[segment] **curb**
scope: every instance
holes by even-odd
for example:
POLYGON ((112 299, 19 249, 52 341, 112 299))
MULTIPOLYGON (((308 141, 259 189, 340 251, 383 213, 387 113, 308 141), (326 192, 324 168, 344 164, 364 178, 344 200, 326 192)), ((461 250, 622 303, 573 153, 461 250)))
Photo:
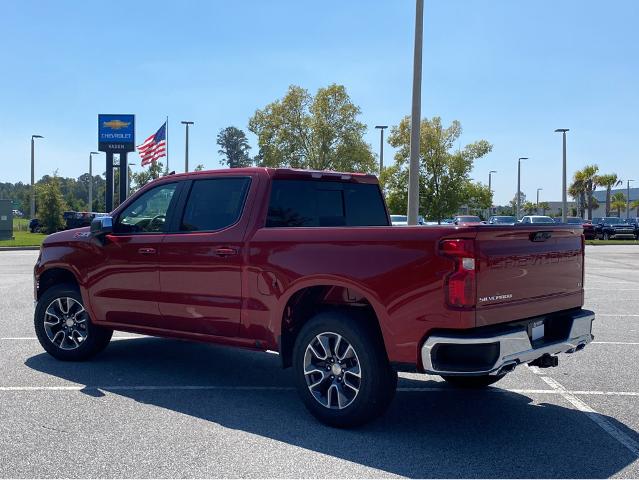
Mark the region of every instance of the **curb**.
POLYGON ((18 246, 14 247, 4 246, 0 246, 0 252, 3 251, 27 251, 40 250, 40 246, 18 246))

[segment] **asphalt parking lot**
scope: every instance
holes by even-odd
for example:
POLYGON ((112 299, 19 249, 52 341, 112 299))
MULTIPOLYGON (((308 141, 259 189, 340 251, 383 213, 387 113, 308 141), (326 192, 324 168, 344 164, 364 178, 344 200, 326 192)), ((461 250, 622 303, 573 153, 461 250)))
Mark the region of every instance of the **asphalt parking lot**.
POLYGON ((602 477, 639 478, 639 249, 634 246, 587 246, 586 307, 596 311, 595 342, 579 353, 561 357, 559 368, 539 370, 521 366, 493 388, 477 392, 453 390, 437 377, 401 373, 399 390, 387 415, 359 430, 341 431, 320 425, 306 412, 293 389, 289 371, 280 369, 277 355, 240 351, 200 344, 118 334, 106 351, 88 363, 61 363, 45 354, 33 335, 32 268, 38 252, 0 252, 0 477, 447 477, 602 477))

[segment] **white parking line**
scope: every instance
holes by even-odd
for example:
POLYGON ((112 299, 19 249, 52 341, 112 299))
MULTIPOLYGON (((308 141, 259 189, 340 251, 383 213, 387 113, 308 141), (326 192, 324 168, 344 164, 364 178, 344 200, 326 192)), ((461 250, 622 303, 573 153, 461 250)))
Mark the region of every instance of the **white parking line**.
MULTIPOLYGON (((234 390, 241 391, 294 391, 295 387, 277 386, 207 385, 98 385, 94 386, 76 385, 63 385, 59 386, 0 386, 0 392, 62 391, 69 391, 74 392, 86 390, 97 390, 109 392, 128 391, 200 391, 215 390, 230 391, 234 390)), ((485 393, 502 394, 506 393, 563 395, 564 392, 575 395, 620 396, 639 397, 639 392, 625 391, 571 391, 554 389, 509 389, 491 388, 484 391, 485 393)), ((457 392, 452 388, 432 386, 434 387, 403 387, 397 388, 397 392, 457 392)))
POLYGON ((605 341, 593 341, 592 344, 597 344, 616 345, 639 345, 639 342, 625 342, 605 341))
MULTIPOLYGON (((586 415, 601 428, 612 437, 627 448, 634 456, 639 457, 639 443, 637 442, 610 422, 603 416, 574 395, 578 392, 572 392, 567 390, 558 382, 554 379, 542 374, 537 367, 529 367, 542 380, 578 410, 582 412, 586 415)), ((604 392, 599 393, 604 395, 604 392)))
POLYGON ((595 313, 595 316, 598 317, 639 317, 639 314, 607 314, 595 313))

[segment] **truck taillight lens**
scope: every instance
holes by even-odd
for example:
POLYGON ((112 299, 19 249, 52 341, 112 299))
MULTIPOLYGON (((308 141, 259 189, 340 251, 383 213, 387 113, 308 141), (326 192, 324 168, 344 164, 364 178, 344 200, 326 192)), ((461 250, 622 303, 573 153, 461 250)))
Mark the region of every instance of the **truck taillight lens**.
POLYGON ((475 303, 476 277, 476 267, 474 247, 474 241, 469 239, 453 239, 449 240, 443 240, 440 245, 441 253, 445 256, 453 258, 455 262, 455 270, 446 277, 446 290, 447 302, 450 306, 457 307, 473 307, 475 303))

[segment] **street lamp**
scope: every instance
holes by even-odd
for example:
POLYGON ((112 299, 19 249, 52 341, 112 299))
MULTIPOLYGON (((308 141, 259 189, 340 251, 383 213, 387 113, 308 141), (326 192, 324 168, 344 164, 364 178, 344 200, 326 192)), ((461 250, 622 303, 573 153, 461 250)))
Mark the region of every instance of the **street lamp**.
POLYGON ((626 218, 629 219, 630 217, 630 182, 632 182, 636 181, 632 179, 628 179, 627 182, 627 203, 626 214, 627 212, 626 218))
POLYGON ((536 206, 536 213, 539 214, 539 192, 543 190, 543 188, 537 188, 536 206))
POLYGON ((194 122, 190 121, 181 121, 181 123, 185 125, 185 136, 186 134, 185 141, 185 172, 188 172, 189 168, 189 126, 194 124, 194 122))
MULTIPOLYGON (((489 192, 491 195, 491 205, 492 203, 492 186, 491 188, 492 182, 492 175, 493 173, 497 173, 497 171, 492 170, 490 171, 489 172, 489 183, 488 181, 489 192)), ((492 204, 489 208, 488 216, 490 216, 491 212, 491 210, 492 204)))
POLYGON ((528 157, 521 157, 519 158, 518 159, 518 173, 517 186, 516 209, 516 220, 519 220, 520 212, 521 204, 520 206, 521 198, 521 188, 520 184, 521 176, 521 161, 526 159, 527 161, 528 157))
POLYGON ((36 138, 45 138, 40 135, 32 135, 31 138, 31 187, 30 210, 30 219, 35 218, 35 189, 34 182, 35 184, 34 173, 34 144, 36 138))
POLYGON ((414 39, 414 53, 413 76, 411 122, 410 147, 409 181, 408 190, 408 225, 418 225, 419 203, 419 171, 420 141, 421 111, 422 56, 423 40, 423 18, 424 0, 416 0, 415 34, 414 39))
POLYGON ((383 168, 383 164, 384 142, 384 129, 388 128, 388 126, 386 125, 378 125, 374 127, 380 130, 380 162, 379 171, 380 175, 381 175, 383 168))
POLYGON ((88 195, 88 199, 89 211, 92 212, 93 210, 93 193, 92 170, 92 156, 95 155, 99 155, 100 152, 96 152, 92 151, 89 156, 89 176, 88 195))
POLYGON ((567 191, 566 152, 566 133, 570 129, 556 129, 555 132, 561 132, 563 137, 563 158, 562 181, 562 222, 566 224, 567 216, 567 191))

